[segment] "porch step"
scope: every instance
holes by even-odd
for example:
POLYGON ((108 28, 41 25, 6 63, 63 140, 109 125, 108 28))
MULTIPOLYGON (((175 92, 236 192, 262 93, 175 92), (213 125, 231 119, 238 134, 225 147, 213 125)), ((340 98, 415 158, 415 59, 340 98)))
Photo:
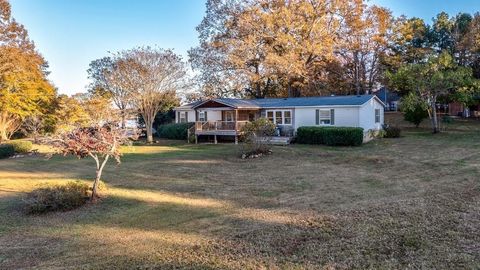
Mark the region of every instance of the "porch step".
POLYGON ((287 145, 291 143, 292 137, 278 136, 274 136, 269 139, 269 144, 276 145, 287 145))

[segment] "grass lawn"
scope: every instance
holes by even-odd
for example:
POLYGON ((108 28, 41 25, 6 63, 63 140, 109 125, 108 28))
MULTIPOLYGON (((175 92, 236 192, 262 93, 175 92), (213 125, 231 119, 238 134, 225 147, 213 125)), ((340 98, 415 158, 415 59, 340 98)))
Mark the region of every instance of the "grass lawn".
MULTIPOLYGON (((448 126, 446 132, 434 136, 425 128, 406 128, 402 138, 377 140, 356 148, 295 145, 274 148, 274 155, 252 160, 238 159, 238 148, 232 144, 206 145, 188 145, 176 142, 153 146, 125 147, 122 165, 109 164, 103 178, 109 187, 102 202, 72 211, 29 217, 22 212, 22 196, 42 183, 92 179, 93 160, 57 157, 47 160, 42 156, 0 160, 0 269, 53 269, 57 268, 118 269, 143 268, 172 269, 272 269, 367 268, 478 269, 480 263, 480 122, 459 120, 448 126)), ((396 125, 406 125, 395 117, 396 125)))

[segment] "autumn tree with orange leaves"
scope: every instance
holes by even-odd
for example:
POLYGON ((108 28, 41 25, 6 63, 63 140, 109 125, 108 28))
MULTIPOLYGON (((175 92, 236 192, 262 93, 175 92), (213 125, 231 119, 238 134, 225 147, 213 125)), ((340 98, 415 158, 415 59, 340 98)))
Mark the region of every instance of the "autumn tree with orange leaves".
POLYGON ((341 1, 337 0, 315 1, 291 0, 261 0, 253 1, 209 0, 207 4, 207 13, 202 22, 197 28, 200 38, 200 45, 189 52, 192 67, 200 72, 199 79, 204 87, 207 96, 217 95, 251 96, 255 97, 276 96, 304 96, 337 93, 340 84, 346 89, 356 89, 358 93, 371 90, 381 75, 379 67, 379 58, 386 51, 391 29, 391 15, 388 10, 374 6, 367 7, 363 0, 353 0, 341 1))
POLYGON ((21 127, 22 121, 27 117, 33 115, 40 115, 46 112, 55 98, 55 91, 53 87, 46 78, 47 74, 47 63, 40 54, 36 52, 34 44, 29 38, 25 28, 11 17, 11 8, 8 0, 0 0, 0 142, 9 139, 12 134, 21 127))

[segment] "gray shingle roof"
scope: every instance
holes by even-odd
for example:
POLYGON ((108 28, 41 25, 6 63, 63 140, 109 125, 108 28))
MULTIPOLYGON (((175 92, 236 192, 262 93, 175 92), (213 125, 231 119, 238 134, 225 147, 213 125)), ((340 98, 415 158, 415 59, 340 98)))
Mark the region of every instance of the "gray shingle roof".
POLYGON ((191 109, 196 106, 204 102, 204 101, 199 100, 201 101, 196 101, 191 103, 185 104, 175 108, 176 109, 191 109))
MULTIPOLYGON (((314 106, 361 106, 375 96, 373 95, 350 95, 348 96, 333 96, 311 97, 281 98, 246 99, 222 98, 213 99, 213 100, 231 107, 238 108, 270 108, 314 106)), ((202 102, 197 102, 181 106, 184 107, 188 107, 193 108, 202 104, 202 102)))

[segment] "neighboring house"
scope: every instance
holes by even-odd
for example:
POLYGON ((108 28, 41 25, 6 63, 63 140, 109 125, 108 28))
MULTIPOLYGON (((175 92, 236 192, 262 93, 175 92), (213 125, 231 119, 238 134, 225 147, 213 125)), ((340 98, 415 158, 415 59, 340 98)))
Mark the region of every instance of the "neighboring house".
POLYGON ((450 116, 468 117, 472 117, 479 118, 480 116, 480 105, 479 103, 469 106, 468 107, 459 102, 452 102, 447 105, 447 111, 450 116))
POLYGON ((385 104, 385 110, 390 111, 398 111, 398 108, 400 100, 400 96, 396 93, 389 90, 385 87, 383 87, 373 93, 375 95, 385 104))
POLYGON ((363 127, 366 136, 371 131, 376 131, 381 129, 384 122, 384 103, 374 95, 360 95, 358 96, 338 96, 316 97, 281 98, 247 99, 220 98, 194 102, 175 108, 176 123, 195 122, 194 130, 196 137, 204 135, 213 135, 216 143, 216 136, 234 136, 236 143, 242 127, 249 121, 253 121, 261 117, 265 117, 277 125, 281 136, 293 137, 298 127, 306 126, 326 126, 363 127))

